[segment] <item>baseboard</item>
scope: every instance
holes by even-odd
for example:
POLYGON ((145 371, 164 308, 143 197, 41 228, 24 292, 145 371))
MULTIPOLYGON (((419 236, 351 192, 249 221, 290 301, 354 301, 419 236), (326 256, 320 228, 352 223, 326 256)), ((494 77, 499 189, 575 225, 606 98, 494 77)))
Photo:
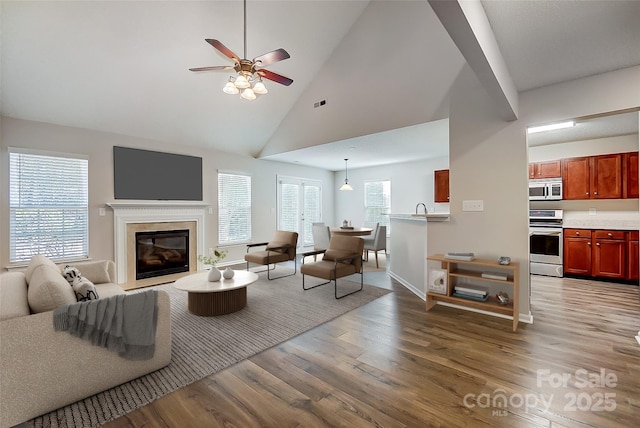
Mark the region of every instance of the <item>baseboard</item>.
POLYGON ((400 283, 406 288, 424 301, 426 301, 426 297, 425 292, 412 285, 412 284, 406 281, 402 278, 390 271, 388 271, 389 276, 400 283))

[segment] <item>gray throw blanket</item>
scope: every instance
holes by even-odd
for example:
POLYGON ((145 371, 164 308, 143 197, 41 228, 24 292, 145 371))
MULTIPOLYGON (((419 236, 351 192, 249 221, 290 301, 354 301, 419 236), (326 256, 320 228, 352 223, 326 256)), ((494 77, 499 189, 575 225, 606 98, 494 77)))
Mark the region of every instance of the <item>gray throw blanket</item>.
POLYGON ((74 336, 90 341, 94 345, 103 347, 119 353, 121 357, 131 360, 143 360, 152 358, 155 351, 155 341, 157 318, 157 290, 148 290, 140 293, 116 295, 112 297, 66 305, 58 308, 54 312, 54 327, 55 331, 66 330, 74 336))

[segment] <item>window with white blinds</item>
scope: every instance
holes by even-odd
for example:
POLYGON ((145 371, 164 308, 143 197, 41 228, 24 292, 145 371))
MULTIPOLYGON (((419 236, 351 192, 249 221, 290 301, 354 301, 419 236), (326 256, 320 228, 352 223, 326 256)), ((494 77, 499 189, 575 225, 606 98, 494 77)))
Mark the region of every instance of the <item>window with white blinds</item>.
POLYGON ((382 180, 378 181, 364 181, 364 198, 365 204, 364 227, 373 227, 378 223, 387 227, 387 234, 390 230, 390 224, 389 215, 391 207, 391 185, 390 180, 382 180))
POLYGON ((88 257, 88 159, 69 155, 41 154, 34 152, 10 149, 9 156, 10 262, 28 261, 34 255, 41 254, 55 260, 88 257))
POLYGON ((218 230, 219 234, 218 241, 220 245, 228 245, 246 243, 251 242, 251 176, 242 174, 218 172, 218 203, 219 207, 218 230))

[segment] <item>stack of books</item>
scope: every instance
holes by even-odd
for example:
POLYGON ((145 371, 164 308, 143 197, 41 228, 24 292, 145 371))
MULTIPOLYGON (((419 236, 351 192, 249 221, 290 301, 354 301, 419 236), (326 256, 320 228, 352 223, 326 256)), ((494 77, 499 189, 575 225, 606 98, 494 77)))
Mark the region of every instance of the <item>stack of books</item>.
POLYGON ((498 272, 482 272, 481 277, 484 278, 490 279, 501 280, 506 281, 508 278, 507 274, 498 272))
POLYGON ((482 287, 477 286, 461 285, 455 285, 453 296, 458 297, 474 300, 481 301, 486 301, 489 295, 489 291, 482 287))
POLYGON ((473 261, 475 256, 473 252, 449 252, 443 257, 446 259, 456 260, 467 261, 473 261))

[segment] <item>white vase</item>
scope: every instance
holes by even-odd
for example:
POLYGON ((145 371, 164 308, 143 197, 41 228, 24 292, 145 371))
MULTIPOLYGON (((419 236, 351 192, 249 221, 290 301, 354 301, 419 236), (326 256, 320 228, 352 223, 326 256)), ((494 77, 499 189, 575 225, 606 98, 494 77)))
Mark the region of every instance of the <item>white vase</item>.
POLYGON ((225 279, 229 279, 233 278, 235 272, 229 267, 228 266, 225 270, 224 269, 223 276, 225 279))
POLYGON ((213 267, 209 270, 209 272, 207 276, 207 280, 211 282, 219 281, 221 278, 221 273, 217 268, 213 267))

